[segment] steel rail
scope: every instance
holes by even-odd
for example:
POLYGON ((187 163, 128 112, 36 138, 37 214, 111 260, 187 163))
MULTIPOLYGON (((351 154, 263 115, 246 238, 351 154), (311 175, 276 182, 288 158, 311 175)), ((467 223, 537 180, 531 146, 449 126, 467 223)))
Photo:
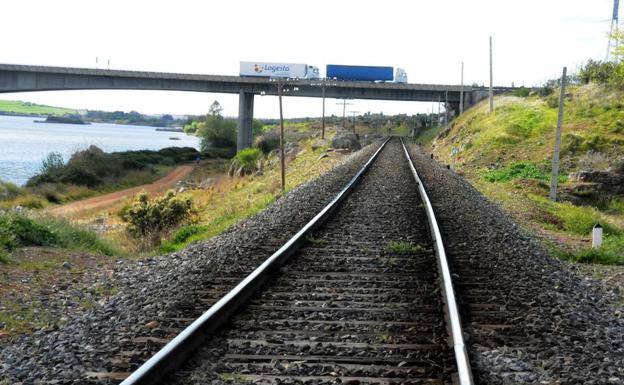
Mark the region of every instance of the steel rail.
POLYGON ((159 382, 168 372, 179 367, 192 352, 198 348, 206 337, 215 331, 222 325, 268 280, 272 273, 279 269, 304 241, 307 234, 321 225, 348 195, 361 179, 390 139, 389 137, 380 146, 366 163, 339 193, 313 218, 282 246, 266 260, 190 325, 187 327, 123 381, 121 385, 155 384, 159 382))
POLYGON ((424 185, 417 172, 407 149, 401 138, 401 143, 411 170, 418 187, 421 198, 425 206, 426 213, 429 220, 429 224, 431 235, 434 241, 436 254, 441 280, 441 287, 443 291, 444 299, 446 305, 445 310, 447 316, 450 324, 451 335, 460 385, 473 385, 473 379, 462 331, 461 321, 456 301, 449 267, 442 238, 431 202, 425 189, 424 185))

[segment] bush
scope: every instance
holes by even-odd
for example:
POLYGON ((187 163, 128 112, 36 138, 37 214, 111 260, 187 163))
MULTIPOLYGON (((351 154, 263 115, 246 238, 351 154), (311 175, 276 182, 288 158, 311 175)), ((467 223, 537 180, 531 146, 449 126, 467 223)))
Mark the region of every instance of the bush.
POLYGON ((38 186, 48 183, 63 183, 84 186, 91 188, 100 186, 105 183, 115 183, 114 179, 127 175, 129 171, 140 170, 151 170, 156 165, 172 165, 189 162, 195 160, 199 153, 196 149, 188 147, 170 147, 155 151, 148 150, 107 153, 95 146, 91 146, 87 149, 79 151, 73 154, 66 165, 62 165, 53 157, 44 163, 48 166, 42 167, 42 172, 29 180, 27 184, 31 186, 38 186))
POLYGON ((63 157, 60 153, 54 152, 50 152, 47 156, 42 162, 40 170, 40 174, 52 174, 56 173, 62 169, 65 165, 63 157))
POLYGON ((58 244, 59 240, 57 235, 52 232, 49 228, 36 222, 31 219, 21 215, 13 214, 4 214, 0 216, 0 246, 7 251, 13 251, 19 247, 30 246, 48 246, 58 244))
POLYGON ((186 242, 190 238, 195 235, 208 231, 208 226, 202 225, 188 225, 178 229, 174 235, 171 240, 172 243, 181 243, 186 242))
POLYGON ((110 256, 116 254, 116 250, 106 242, 98 237, 98 235, 92 231, 81 228, 71 224, 67 221, 63 219, 50 217, 42 217, 37 219, 41 225, 45 226, 53 232, 57 239, 56 245, 62 247, 73 249, 84 250, 110 256))
POLYGON ((616 70, 617 64, 613 62, 606 61, 608 62, 597 61, 590 59, 585 65, 581 67, 577 75, 579 82, 586 84, 593 82, 601 84, 608 84, 611 80, 616 70))
POLYGON ((265 154, 267 154, 279 147, 280 139, 279 134, 275 131, 269 131, 262 135, 257 137, 254 142, 254 146, 258 148, 265 154))
POLYGON ((137 238, 142 237, 149 237, 154 244, 159 244, 162 233, 171 229, 183 221, 189 218, 193 212, 192 207, 192 200, 189 198, 182 198, 176 195, 173 191, 169 191, 166 195, 150 200, 148 195, 144 192, 136 195, 130 207, 128 207, 122 215, 124 220, 129 223, 128 228, 129 233, 137 238))
POLYGON ((237 153, 235 157, 232 161, 229 172, 230 176, 236 175, 241 176, 252 173, 260 169, 259 165, 259 161, 263 153, 257 148, 248 148, 242 150, 237 153))
POLYGON ((237 141, 237 126, 235 121, 230 119, 225 119, 219 115, 214 115, 207 118, 205 122, 201 123, 199 128, 196 134, 202 138, 200 146, 202 151, 209 151, 212 149, 230 149, 233 155, 236 149, 237 141))
POLYGON ((516 179, 527 179, 548 180, 549 176, 542 171, 534 164, 530 162, 515 162, 501 169, 489 171, 484 175, 484 179, 489 182, 504 182, 516 179))
POLYGON ((13 199, 25 193, 23 189, 20 188, 14 184, 9 182, 4 182, 0 180, 0 200, 8 200, 13 199))
POLYGON ((529 88, 523 87, 521 87, 513 91, 513 95, 519 97, 528 97, 531 91, 529 88))

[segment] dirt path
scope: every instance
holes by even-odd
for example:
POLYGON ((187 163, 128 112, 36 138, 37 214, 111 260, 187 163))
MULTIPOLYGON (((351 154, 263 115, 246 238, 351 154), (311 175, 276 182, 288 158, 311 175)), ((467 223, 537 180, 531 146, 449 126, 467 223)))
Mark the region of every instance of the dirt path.
POLYGON ((122 190, 107 194, 75 202, 70 203, 53 208, 49 211, 55 215, 74 215, 89 211, 102 210, 115 205, 125 200, 142 191, 150 193, 157 193, 165 191, 173 187, 176 183, 190 174, 194 170, 194 165, 188 164, 177 167, 164 177, 152 183, 122 190))

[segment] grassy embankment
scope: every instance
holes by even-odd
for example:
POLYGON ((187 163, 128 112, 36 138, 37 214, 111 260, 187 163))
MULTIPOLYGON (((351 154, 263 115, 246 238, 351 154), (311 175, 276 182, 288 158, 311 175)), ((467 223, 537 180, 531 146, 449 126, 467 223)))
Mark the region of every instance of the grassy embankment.
POLYGON ((34 115, 49 116, 47 115, 62 116, 68 114, 78 114, 77 110, 59 107, 55 107, 20 101, 16 101, 0 100, 0 114, 23 115, 34 115))
POLYGON ((448 130, 427 130, 418 140, 430 147, 437 158, 462 174, 485 195, 497 202, 529 229, 542 235, 555 255, 575 261, 624 264, 624 197, 612 196, 606 199, 594 199, 604 194, 567 177, 570 173, 581 170, 602 171, 620 167, 624 150, 624 92, 590 84, 571 88, 566 99, 562 143, 560 185, 560 201, 555 203, 547 199, 548 194, 557 110, 558 93, 545 97, 534 96, 524 97, 503 96, 495 99, 495 111, 491 115, 487 113, 487 103, 483 102, 468 111, 452 123, 448 130), (603 248, 596 250, 591 249, 589 244, 591 229, 597 223, 604 225, 606 236, 603 248))

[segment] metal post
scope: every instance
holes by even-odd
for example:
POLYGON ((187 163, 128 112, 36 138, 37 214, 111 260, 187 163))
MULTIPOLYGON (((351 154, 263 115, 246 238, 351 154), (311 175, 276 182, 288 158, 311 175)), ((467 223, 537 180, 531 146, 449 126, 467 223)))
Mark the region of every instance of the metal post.
POLYGON ((448 91, 445 91, 445 127, 448 126, 448 91))
POLYGON ((285 190, 285 162, 284 139, 284 125, 283 120, 282 97, 283 89, 280 77, 278 79, 278 95, 279 103, 280 125, 280 152, 281 180, 281 184, 282 192, 286 191, 285 190))
POLYGON ((325 81, 323 78, 322 85, 322 126, 321 139, 325 139, 325 88, 326 86, 325 81))
POLYGON ((559 159, 560 151, 561 137, 563 114, 565 91, 566 76, 567 68, 563 66, 563 71, 561 81, 559 104, 558 118, 557 122, 555 144, 552 165, 551 183, 549 197, 552 201, 556 201, 559 169, 559 159))
POLYGON ((592 248, 600 248, 602 244, 603 233, 603 229, 601 225, 598 223, 593 227, 592 234, 592 248))
POLYGON ((490 74, 489 95, 489 112, 492 113, 494 108, 493 101, 493 70, 492 49, 492 36, 490 36, 489 39, 489 52, 490 74))
POLYGON ((464 106, 464 62, 462 62, 461 65, 461 76, 460 95, 460 101, 459 110, 460 108, 459 115, 463 114, 464 106))
POLYGON ((437 122, 435 122, 439 125, 440 118, 441 112, 441 98, 442 97, 438 96, 438 101, 437 105, 438 109, 437 118, 437 122))

